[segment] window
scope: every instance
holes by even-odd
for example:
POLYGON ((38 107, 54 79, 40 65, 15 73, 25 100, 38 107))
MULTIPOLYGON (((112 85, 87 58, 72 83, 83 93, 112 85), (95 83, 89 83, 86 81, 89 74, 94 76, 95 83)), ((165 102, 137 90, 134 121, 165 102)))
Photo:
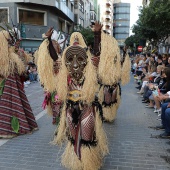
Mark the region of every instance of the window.
POLYGON ((69 25, 67 25, 67 33, 69 34, 71 31, 71 26, 69 25))
POLYGON ((130 22, 128 21, 119 20, 115 20, 114 22, 116 25, 114 26, 125 26, 129 27, 130 26, 130 22))
POLYGON ((59 20, 59 29, 60 31, 64 31, 64 27, 65 23, 61 20, 59 20))
POLYGON ((7 24, 8 20, 8 8, 0 8, 0 23, 6 22, 7 24))
POLYGON ((68 8, 68 0, 66 0, 66 5, 68 8))
POLYGON ((43 12, 39 11, 35 11, 24 9, 19 9, 19 22, 27 24, 38 25, 46 25, 45 20, 45 15, 46 13, 42 11, 43 12))
POLYGON ((71 9, 72 13, 74 11, 74 7, 72 3, 71 5, 71 9))
POLYGON ((84 2, 81 0, 80 0, 79 5, 79 9, 83 14, 84 12, 84 2))
POLYGON ((125 39, 130 35, 128 34, 115 34, 115 38, 118 39, 125 39))
POLYGON ((114 19, 125 19, 130 20, 130 15, 124 14, 116 14, 114 17, 114 19))
POLYGON ((74 20, 75 24, 78 24, 78 15, 76 14, 74 14, 74 20))
POLYGON ((115 13, 130 13, 130 8, 128 7, 118 7, 120 8, 115 8, 114 14, 115 13))
POLYGON ((94 20, 96 20, 96 14, 94 12, 94 20))
POLYGON ((90 12, 90 20, 93 20, 93 12, 90 12))
POLYGON ((129 28, 127 27, 119 27, 115 28, 115 33, 129 33, 129 28))
POLYGON ((80 24, 83 28, 84 26, 84 21, 80 16, 79 21, 79 26, 80 24))
POLYGON ((77 9, 78 9, 78 2, 76 0, 74 3, 74 8, 77 9))

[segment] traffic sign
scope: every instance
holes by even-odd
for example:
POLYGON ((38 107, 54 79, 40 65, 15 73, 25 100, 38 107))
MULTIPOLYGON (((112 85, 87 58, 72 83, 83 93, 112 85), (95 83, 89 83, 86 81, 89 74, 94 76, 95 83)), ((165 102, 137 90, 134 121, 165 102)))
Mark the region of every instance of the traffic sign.
POLYGON ((143 51, 143 46, 138 46, 138 51, 141 52, 143 51))

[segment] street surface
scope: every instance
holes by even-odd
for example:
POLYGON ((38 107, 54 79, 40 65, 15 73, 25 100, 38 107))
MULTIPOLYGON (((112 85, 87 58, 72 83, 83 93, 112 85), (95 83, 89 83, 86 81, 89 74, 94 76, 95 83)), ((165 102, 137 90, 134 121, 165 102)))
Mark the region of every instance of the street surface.
MULTIPOLYGON (((110 154, 105 157, 102 170, 170 170, 170 140, 166 139, 161 139, 151 138, 151 135, 157 135, 163 132, 148 128, 148 126, 154 126, 159 125, 160 121, 157 120, 157 115, 150 109, 145 108, 145 105, 141 103, 141 96, 135 93, 138 91, 134 88, 136 86, 132 77, 130 84, 122 88, 122 100, 120 108, 119 107, 117 118, 114 123, 105 123, 104 125, 108 138, 110 154)), ((63 152, 64 143, 62 147, 52 145, 50 142, 52 141, 55 127, 52 123, 52 118, 46 114, 46 111, 43 111, 41 106, 44 97, 43 94, 43 90, 39 83, 31 83, 25 90, 37 121, 38 122, 39 130, 27 135, 20 136, 12 139, 6 140, 0 139, 0 170, 66 170, 60 164, 60 157, 63 152)))

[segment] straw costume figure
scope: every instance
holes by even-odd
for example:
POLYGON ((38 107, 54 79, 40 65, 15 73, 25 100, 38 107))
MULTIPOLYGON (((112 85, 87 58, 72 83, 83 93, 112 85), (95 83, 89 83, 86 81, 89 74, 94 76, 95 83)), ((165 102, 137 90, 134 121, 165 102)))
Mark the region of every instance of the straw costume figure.
POLYGON ((122 66, 121 81, 121 85, 125 85, 130 81, 130 77, 131 63, 129 56, 127 52, 127 47, 124 47, 123 50, 123 56, 121 64, 122 66))
POLYGON ((19 37, 18 30, 14 29, 8 30, 7 32, 4 28, 4 30, 0 31, 0 61, 1 59, 0 66, 0 137, 3 138, 11 138, 15 136, 30 133, 34 130, 37 129, 37 124, 34 116, 23 88, 23 84, 20 76, 25 72, 25 66, 23 61, 24 59, 18 55, 18 51, 20 42, 19 37))
POLYGON ((130 78, 130 62, 128 54, 124 53, 123 58, 123 63, 121 60, 120 50, 117 42, 114 38, 107 34, 102 33, 101 35, 100 60, 98 68, 98 75, 100 87, 99 93, 98 95, 100 103, 102 104, 103 114, 105 121, 112 122, 116 119, 117 110, 120 104, 121 100, 121 88, 120 84, 123 85, 127 84, 130 78))
POLYGON ((59 114, 60 120, 56 135, 53 142, 60 145, 64 141, 68 141, 66 148, 62 156, 62 165, 69 169, 78 170, 96 170, 100 168, 102 164, 102 158, 108 153, 108 149, 106 137, 102 124, 102 115, 101 106, 96 97, 99 88, 97 74, 97 68, 99 61, 99 46, 102 26, 96 22, 94 29, 94 36, 96 55, 92 56, 85 43, 81 34, 77 32, 73 33, 70 38, 70 46, 65 49, 60 60, 53 45, 50 37, 52 33, 52 28, 46 34, 47 38, 40 46, 38 55, 42 57, 38 57, 38 69, 41 82, 46 90, 51 93, 56 92, 55 97, 56 101, 61 103, 61 106, 59 114))
POLYGON ((54 76, 58 74, 60 63, 61 65, 61 49, 60 45, 57 41, 60 35, 56 34, 56 31, 51 31, 54 29, 52 28, 51 27, 47 33, 42 35, 43 38, 48 38, 48 40, 45 40, 41 46, 40 45, 41 49, 36 51, 35 55, 36 61, 37 66, 38 64, 38 71, 41 76, 41 82, 44 88, 45 94, 45 98, 43 103, 42 106, 45 109, 47 109, 47 113, 52 116, 53 116, 53 121, 51 122, 55 125, 58 125, 59 121, 61 107, 62 105, 61 101, 59 101, 58 96, 56 92, 56 90, 54 86, 56 82, 55 83, 56 76, 54 76), (45 63, 43 62, 44 58, 46 62, 47 61, 49 62, 45 63), (42 53, 46 55, 39 55, 39 53, 42 53), (49 49, 45 48, 44 47, 44 46, 47 47, 48 45, 49 49), (47 74, 43 74, 46 72, 47 72, 47 74), (52 56, 53 58, 49 57, 52 56), (46 68, 48 68, 48 69, 47 71, 46 68), (50 36, 48 35, 49 33, 50 35, 50 36), (47 51, 48 49, 49 51, 49 52, 47 51), (48 67, 49 67, 51 68, 49 69, 48 67), (45 35, 47 34, 48 36, 45 35), (38 61, 39 59, 39 63, 38 61))
POLYGON ((98 93, 99 100, 102 105, 103 111, 103 116, 106 122, 107 121, 112 122, 115 118, 119 104, 120 100, 120 90, 119 85, 121 72, 120 57, 120 51, 116 40, 111 36, 102 32, 101 35, 100 60, 98 68, 98 75, 100 87, 99 94, 98 93))

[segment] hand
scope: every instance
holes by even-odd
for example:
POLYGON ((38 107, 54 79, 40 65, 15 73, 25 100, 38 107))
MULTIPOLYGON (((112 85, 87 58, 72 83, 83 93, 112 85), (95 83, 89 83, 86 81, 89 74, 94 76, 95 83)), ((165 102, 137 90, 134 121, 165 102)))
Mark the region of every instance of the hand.
POLYGON ((154 87, 154 85, 150 83, 148 84, 149 88, 149 89, 153 89, 154 87))
POLYGON ((101 26, 101 23, 96 21, 93 27, 94 31, 98 32, 99 30, 100 32, 103 26, 102 24, 101 26))
POLYGON ((53 27, 50 27, 46 33, 44 34, 48 37, 52 37, 51 36, 53 32, 53 27))

